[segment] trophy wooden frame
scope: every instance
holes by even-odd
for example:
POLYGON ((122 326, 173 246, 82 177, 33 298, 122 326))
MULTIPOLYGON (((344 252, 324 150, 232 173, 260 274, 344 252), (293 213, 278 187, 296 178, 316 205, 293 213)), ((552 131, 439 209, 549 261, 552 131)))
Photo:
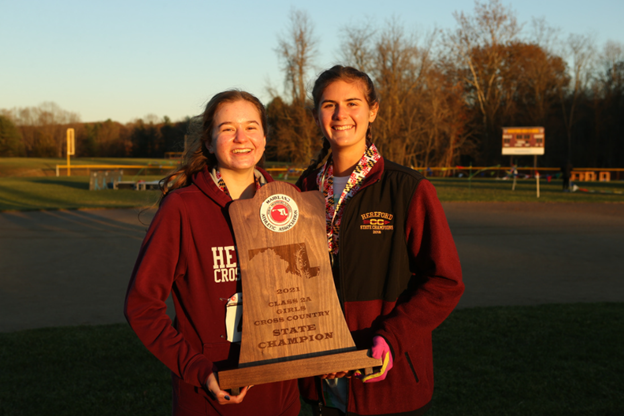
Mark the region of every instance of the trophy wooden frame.
POLYGON ((374 366, 381 366, 381 361, 368 356, 368 351, 356 349, 342 312, 334 284, 327 248, 325 229, 325 200, 319 191, 301 192, 285 182, 271 182, 258 190, 252 199, 233 201, 229 210, 237 246, 237 256, 241 274, 243 300, 241 351, 238 368, 218 372, 220 388, 237 391, 240 387, 351 370, 361 370, 368 375, 374 366))

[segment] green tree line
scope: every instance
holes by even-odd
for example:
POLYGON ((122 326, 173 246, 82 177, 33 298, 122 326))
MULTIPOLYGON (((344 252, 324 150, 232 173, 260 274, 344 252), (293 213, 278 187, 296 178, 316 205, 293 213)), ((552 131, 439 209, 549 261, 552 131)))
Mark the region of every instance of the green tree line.
POLYGON ((83 123, 79 122, 77 115, 67 112, 54 103, 44 103, 37 107, 30 107, 0 112, 0 156, 53 157, 62 157, 66 155, 66 133, 68 128, 73 128, 75 132, 75 141, 76 157, 142 157, 163 158, 166 152, 180 152, 184 150, 184 139, 189 123, 189 118, 174 123, 166 116, 160 121, 153 115, 124 124, 109 119, 101 122, 83 123))
MULTIPOLYGON (((546 130, 545 155, 540 158, 540 165, 559 166, 570 160, 574 166, 624 167, 624 43, 609 41, 599 49, 591 36, 575 34, 565 36, 540 19, 519 23, 515 11, 496 0, 477 2, 471 12, 454 12, 456 24, 453 28, 420 34, 395 19, 378 24, 368 21, 343 27, 336 42, 337 50, 334 62, 359 68, 373 77, 381 98, 379 115, 373 126, 374 141, 384 156, 401 164, 416 167, 451 166, 470 163, 482 165, 508 164, 510 159, 501 155, 502 127, 541 126, 546 130)), ((151 116, 125 125, 110 120, 96 123, 80 123, 76 114, 61 109, 53 103, 44 103, 38 107, 0 110, 0 156, 64 156, 65 128, 75 127, 78 156, 115 156, 162 157, 165 152, 182 150, 189 119, 173 122, 166 117, 161 121, 151 116)), ((268 88, 272 99, 266 104, 269 121, 267 159, 306 165, 321 146, 321 137, 314 120, 309 90, 319 70, 314 23, 305 11, 292 9, 288 26, 278 38, 275 50, 281 65, 284 89, 268 88)))

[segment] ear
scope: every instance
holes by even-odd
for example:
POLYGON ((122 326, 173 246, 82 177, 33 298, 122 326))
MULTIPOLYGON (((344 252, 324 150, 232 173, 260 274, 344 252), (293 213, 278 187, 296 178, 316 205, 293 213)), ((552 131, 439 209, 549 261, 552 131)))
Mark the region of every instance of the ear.
POLYGON ((318 115, 316 111, 313 111, 312 114, 315 122, 318 127, 322 129, 321 123, 320 123, 318 115))
POLYGON ((375 102, 374 106, 371 107, 369 113, 369 123, 373 123, 376 118, 379 108, 379 104, 375 102))

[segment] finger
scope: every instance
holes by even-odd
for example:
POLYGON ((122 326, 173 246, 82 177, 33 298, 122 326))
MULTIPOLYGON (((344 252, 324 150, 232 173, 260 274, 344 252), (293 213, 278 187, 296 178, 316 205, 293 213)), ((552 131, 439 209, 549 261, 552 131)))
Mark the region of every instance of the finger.
POLYGON ((362 377, 362 381, 365 383, 375 382, 385 380, 387 373, 389 369, 389 352, 384 357, 382 365, 378 372, 362 377))
POLYGON ((244 399, 250 387, 246 385, 241 391, 238 395, 234 396, 235 395, 229 395, 230 399, 226 404, 237 404, 241 403, 244 399))
POLYGON ((378 359, 382 359, 382 356, 384 352, 384 350, 380 348, 373 348, 371 351, 372 358, 378 359))
POLYGON ((218 383, 215 373, 211 373, 207 381, 207 386, 208 390, 217 401, 220 405, 224 405, 236 403, 239 403, 243 400, 248 389, 246 386, 239 395, 235 396, 221 389, 218 383))
POLYGON ((217 402, 221 405, 225 405, 230 404, 231 398, 229 394, 227 392, 223 391, 219 391, 217 394, 217 402))

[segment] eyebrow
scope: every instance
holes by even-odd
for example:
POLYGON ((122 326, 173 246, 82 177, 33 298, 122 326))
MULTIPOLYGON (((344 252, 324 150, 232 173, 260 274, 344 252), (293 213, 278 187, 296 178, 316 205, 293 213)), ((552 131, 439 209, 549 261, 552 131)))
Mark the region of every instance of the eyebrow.
MULTIPOLYGON (((343 101, 351 102, 349 101, 362 101, 362 99, 355 97, 353 98, 349 98, 343 101)), ((337 103, 337 101, 336 100, 326 99, 321 102, 321 104, 323 104, 328 102, 333 103, 337 103)))
MULTIPOLYGON (((236 124, 235 122, 231 121, 225 121, 216 126, 218 128, 220 128, 225 125, 232 124, 236 124)), ((244 121, 243 124, 251 124, 253 123, 257 125, 261 125, 260 124, 258 121, 254 120, 247 120, 249 121, 244 121)))

